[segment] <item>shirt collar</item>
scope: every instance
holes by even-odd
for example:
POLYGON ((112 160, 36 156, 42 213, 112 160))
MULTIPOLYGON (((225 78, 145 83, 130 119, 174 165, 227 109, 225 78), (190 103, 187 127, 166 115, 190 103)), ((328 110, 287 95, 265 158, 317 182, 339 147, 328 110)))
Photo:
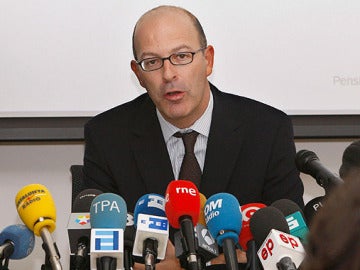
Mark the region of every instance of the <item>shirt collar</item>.
POLYGON ((183 129, 180 129, 173 125, 167 121, 166 121, 157 108, 156 109, 157 116, 159 120, 161 128, 165 141, 166 144, 173 134, 179 131, 182 132, 186 132, 189 130, 194 130, 206 137, 208 137, 210 129, 212 115, 213 107, 213 96, 211 90, 210 92, 210 96, 208 105, 205 111, 201 117, 191 126, 187 128, 183 129))

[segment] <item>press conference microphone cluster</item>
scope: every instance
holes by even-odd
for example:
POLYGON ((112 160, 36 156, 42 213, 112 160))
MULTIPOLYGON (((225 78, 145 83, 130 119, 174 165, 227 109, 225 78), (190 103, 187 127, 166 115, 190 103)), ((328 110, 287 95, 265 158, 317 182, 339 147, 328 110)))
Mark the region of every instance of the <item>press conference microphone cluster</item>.
POLYGON ((51 234, 56 229, 56 210, 54 202, 50 193, 46 187, 40 184, 31 184, 22 188, 17 194, 15 200, 17 211, 24 224, 37 236, 41 236, 43 243, 43 247, 46 253, 45 265, 50 264, 53 270, 63 269, 60 262, 60 255, 55 242, 53 240, 51 234))
POLYGON ((11 225, 4 228, 0 235, 0 269, 8 269, 9 259, 16 260, 24 258, 31 254, 34 248, 35 240, 34 233, 28 229, 25 225, 21 224, 17 224, 15 225, 11 225))
POLYGON ((69 238, 70 254, 70 269, 75 270, 87 270, 89 267, 90 243, 91 226, 90 225, 90 207, 93 199, 98 195, 102 193, 102 191, 95 189, 85 189, 78 194, 75 198, 72 207, 72 212, 69 217, 67 228, 69 238))
POLYGON ((237 243, 242 224, 242 215, 240 206, 238 200, 232 195, 228 193, 219 193, 211 196, 206 202, 204 211, 206 224, 211 234, 216 240, 217 244, 223 248, 227 270, 238 270, 238 264, 235 245, 237 243))
POLYGON ((127 221, 127 207, 123 198, 117 194, 111 193, 103 193, 93 198, 90 209, 91 238, 90 249, 90 266, 92 270, 115 270, 123 268, 123 253, 124 243, 123 239, 124 235, 124 231, 127 221))
POLYGON ((300 172, 311 175, 316 181, 320 186, 324 188, 326 193, 327 193, 334 187, 338 185, 343 183, 343 180, 333 173, 323 165, 320 161, 318 157, 314 152, 307 150, 301 150, 296 153, 295 162, 296 166, 300 172))
POLYGON ((135 261, 145 264, 145 270, 151 270, 155 269, 155 263, 165 258, 166 249, 169 233, 169 226, 165 211, 165 198, 161 195, 152 193, 144 195, 140 198, 138 200, 135 206, 134 215, 134 222, 136 229, 135 243, 133 249, 133 254, 135 257, 135 261))

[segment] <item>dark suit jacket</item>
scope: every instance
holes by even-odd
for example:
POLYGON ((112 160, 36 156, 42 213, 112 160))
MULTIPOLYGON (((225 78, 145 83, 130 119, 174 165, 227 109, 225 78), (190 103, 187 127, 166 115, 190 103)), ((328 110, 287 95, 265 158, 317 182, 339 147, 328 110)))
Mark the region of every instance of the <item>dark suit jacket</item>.
MULTIPOLYGON (((214 106, 203 173, 199 191, 207 197, 220 192, 229 192, 238 198, 240 205, 253 202, 262 202, 268 205, 279 198, 287 198, 296 202, 299 206, 303 208, 303 186, 294 162, 295 150, 291 120, 286 114, 272 107, 250 99, 229 94, 220 91, 211 84, 211 89, 214 99, 214 106)), ((98 115, 88 122, 85 127, 85 140, 84 171, 86 186, 121 195, 127 203, 128 211, 132 211, 138 198, 145 194, 150 193, 164 194, 168 184, 174 177, 170 160, 156 113, 155 106, 147 94, 143 94, 134 100, 98 115)))

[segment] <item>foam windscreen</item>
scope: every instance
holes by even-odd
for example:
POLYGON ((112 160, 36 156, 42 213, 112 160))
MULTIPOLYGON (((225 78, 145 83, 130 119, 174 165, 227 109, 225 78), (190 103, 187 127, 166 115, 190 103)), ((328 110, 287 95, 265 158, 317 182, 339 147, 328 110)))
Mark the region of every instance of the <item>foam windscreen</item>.
POLYGON ((181 217, 186 216, 191 217, 194 227, 198 222, 199 218, 200 204, 200 199, 199 192, 196 186, 193 182, 185 180, 172 180, 167 187, 165 199, 165 212, 171 226, 177 229, 181 227, 179 221, 181 217))
POLYGON ((90 212, 90 220, 91 228, 110 228, 125 229, 127 221, 127 206, 123 198, 117 194, 111 193, 102 193, 94 198, 91 205, 90 212))
POLYGON ((56 210, 54 202, 52 197, 50 193, 47 188, 43 185, 39 184, 31 184, 22 188, 17 194, 15 198, 15 202, 18 213, 21 219, 27 227, 35 233, 35 235, 40 236, 40 231, 45 225, 50 233, 51 233, 55 230, 56 226, 56 210))

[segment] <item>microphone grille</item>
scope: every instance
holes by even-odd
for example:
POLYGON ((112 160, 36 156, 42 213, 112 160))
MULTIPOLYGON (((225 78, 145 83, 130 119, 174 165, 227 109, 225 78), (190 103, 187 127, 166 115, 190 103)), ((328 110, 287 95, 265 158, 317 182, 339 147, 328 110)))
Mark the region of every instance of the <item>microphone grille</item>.
POLYGON ((318 156, 313 152, 308 150, 301 150, 296 153, 295 160, 296 167, 297 167, 299 171, 306 173, 310 173, 310 171, 308 167, 308 163, 311 161, 315 160, 319 160, 318 156))
POLYGON ((269 233, 271 229, 275 229, 290 234, 288 224, 283 213, 275 207, 271 206, 266 206, 268 207, 261 208, 255 212, 252 216, 250 220, 250 229, 256 243, 260 248, 260 246, 266 238, 269 233))

